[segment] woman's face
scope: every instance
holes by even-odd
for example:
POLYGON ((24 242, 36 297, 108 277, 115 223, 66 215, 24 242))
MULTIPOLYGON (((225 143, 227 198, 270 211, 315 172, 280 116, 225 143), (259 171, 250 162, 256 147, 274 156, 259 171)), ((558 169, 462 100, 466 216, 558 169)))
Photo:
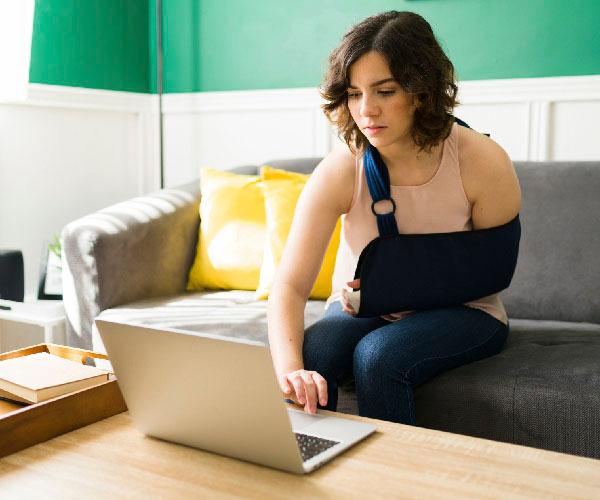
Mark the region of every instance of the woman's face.
POLYGON ((356 124, 364 134, 372 145, 378 148, 388 146, 397 142, 404 143, 410 136, 410 131, 413 123, 416 100, 413 95, 404 91, 394 78, 384 56, 378 52, 372 51, 362 56, 350 66, 349 73, 350 85, 347 91, 348 97, 347 101, 349 110, 356 124))

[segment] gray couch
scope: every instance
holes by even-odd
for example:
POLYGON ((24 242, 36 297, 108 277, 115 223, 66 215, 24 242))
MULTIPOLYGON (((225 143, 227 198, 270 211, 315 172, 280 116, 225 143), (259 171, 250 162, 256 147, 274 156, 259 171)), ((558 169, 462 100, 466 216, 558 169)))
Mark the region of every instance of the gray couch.
MULTIPOLYGON (((418 426, 592 457, 600 457, 600 162, 515 162, 523 193, 521 216, 523 230, 518 267, 511 287, 501 294, 509 315, 511 329, 506 346, 499 355, 452 370, 416 388, 418 426)), ((99 337, 92 324, 96 316, 151 325, 161 325, 267 341, 265 302, 253 300, 253 292, 225 291, 185 292, 187 274, 195 254, 199 221, 198 212, 199 193, 197 182, 177 189, 168 189, 119 204, 73 222, 64 228, 64 298, 69 324, 69 344, 103 351, 99 337)), ((275 167, 310 173, 320 157, 266 162, 275 167)), ((351 380, 340 389, 339 411, 358 413, 351 380)), ((308 301, 305 314, 306 326, 317 320, 323 312, 324 301, 308 301)), ((240 173, 257 173, 256 165, 234 169, 240 173)))

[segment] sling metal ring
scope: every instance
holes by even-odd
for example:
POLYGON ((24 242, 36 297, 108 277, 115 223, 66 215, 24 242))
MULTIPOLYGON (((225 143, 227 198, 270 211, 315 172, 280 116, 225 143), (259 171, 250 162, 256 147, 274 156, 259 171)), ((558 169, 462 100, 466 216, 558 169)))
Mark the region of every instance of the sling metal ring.
POLYGON ((387 215, 393 213, 395 213, 396 209, 396 205, 393 199, 391 198, 387 198, 389 199, 383 199, 376 201, 378 202, 373 201, 371 205, 371 208, 372 212, 375 216, 380 215, 387 215), (392 204, 392 211, 385 214, 378 214, 375 210, 375 204, 383 201, 390 201, 392 204))

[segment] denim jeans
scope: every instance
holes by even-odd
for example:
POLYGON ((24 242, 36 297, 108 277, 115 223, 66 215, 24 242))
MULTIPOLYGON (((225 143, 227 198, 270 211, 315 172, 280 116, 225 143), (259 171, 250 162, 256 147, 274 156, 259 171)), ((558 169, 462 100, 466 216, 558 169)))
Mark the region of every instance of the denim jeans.
POLYGON ((360 415, 373 418, 414 425, 416 420, 413 388, 446 371, 499 353, 507 338, 509 327, 484 311, 464 305, 416 312, 394 323, 380 318, 356 318, 344 312, 339 302, 334 302, 329 307, 322 318, 306 329, 303 347, 304 369, 318 371, 327 380, 328 396, 327 405, 318 408, 336 411, 337 405, 337 388, 340 383, 354 378, 360 415))

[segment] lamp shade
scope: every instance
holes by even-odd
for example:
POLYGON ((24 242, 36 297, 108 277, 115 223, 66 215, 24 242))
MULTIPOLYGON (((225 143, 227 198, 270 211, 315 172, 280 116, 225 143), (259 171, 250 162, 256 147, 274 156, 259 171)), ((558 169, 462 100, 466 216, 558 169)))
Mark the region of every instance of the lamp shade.
POLYGON ((0 75, 0 101, 17 101, 26 99, 29 80, 29 75, 31 44, 33 25, 34 0, 0 0, 0 75))

